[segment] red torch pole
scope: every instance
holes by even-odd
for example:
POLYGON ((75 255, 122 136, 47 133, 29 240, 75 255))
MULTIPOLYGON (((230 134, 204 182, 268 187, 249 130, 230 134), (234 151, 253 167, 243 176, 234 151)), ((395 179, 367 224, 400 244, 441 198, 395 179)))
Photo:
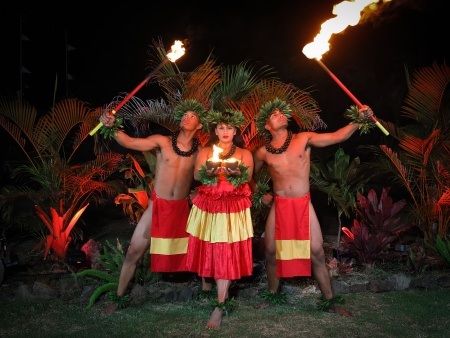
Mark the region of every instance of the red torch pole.
MULTIPOLYGON (((319 64, 330 76, 341 88, 356 104, 360 109, 364 106, 362 104, 348 89, 326 66, 320 59, 315 58, 315 59, 319 64)), ((386 136, 390 134, 389 133, 374 116, 370 116, 371 119, 375 124, 386 136)))
MULTIPOLYGON (((138 90, 142 88, 156 73, 170 60, 167 58, 165 58, 151 73, 147 75, 145 79, 134 89, 111 111, 112 114, 116 114, 119 109, 123 107, 135 94, 138 90)), ((89 132, 89 135, 92 136, 103 126, 103 122, 99 122, 97 126, 89 132)))

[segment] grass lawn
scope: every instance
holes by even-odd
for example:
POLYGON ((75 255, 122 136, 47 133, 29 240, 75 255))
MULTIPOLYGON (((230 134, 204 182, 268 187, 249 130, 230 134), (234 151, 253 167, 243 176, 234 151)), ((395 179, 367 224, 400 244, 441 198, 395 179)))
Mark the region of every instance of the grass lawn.
POLYGON ((380 293, 356 293, 344 295, 346 307, 357 315, 351 318, 346 318, 316 310, 317 295, 306 296, 293 303, 279 305, 260 310, 252 308, 260 299, 249 300, 237 299, 237 307, 231 314, 223 319, 222 326, 219 330, 211 331, 204 327, 211 311, 210 304, 197 301, 192 301, 185 303, 146 303, 140 306, 131 306, 107 316, 102 314, 101 310, 106 303, 99 302, 90 309, 78 301, 48 300, 0 300, 0 337, 168 337, 409 337, 447 337, 450 329, 450 293, 448 289, 423 290, 413 289, 380 293))

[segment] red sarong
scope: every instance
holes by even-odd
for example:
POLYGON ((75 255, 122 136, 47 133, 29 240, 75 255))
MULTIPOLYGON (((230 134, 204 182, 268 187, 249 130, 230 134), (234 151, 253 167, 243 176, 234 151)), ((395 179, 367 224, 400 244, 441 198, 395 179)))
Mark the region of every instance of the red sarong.
POLYGON ((190 210, 189 207, 188 199, 178 200, 166 200, 158 197, 152 191, 151 200, 153 201, 152 212, 152 223, 150 233, 151 240, 150 249, 150 261, 151 259, 150 270, 153 272, 179 272, 188 271, 186 263, 188 239, 189 235, 186 231, 186 225, 190 210))
POLYGON ((274 235, 276 247, 276 257, 277 261, 276 268, 277 277, 281 278, 285 278, 297 276, 311 276, 310 243, 310 227, 309 210, 310 194, 296 198, 286 198, 275 195, 275 231, 274 235))

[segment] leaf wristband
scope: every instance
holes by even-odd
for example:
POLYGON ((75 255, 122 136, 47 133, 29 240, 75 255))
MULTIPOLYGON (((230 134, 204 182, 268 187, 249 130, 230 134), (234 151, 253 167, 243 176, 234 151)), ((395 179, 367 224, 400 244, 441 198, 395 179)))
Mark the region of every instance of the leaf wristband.
POLYGON ((103 125, 100 130, 100 135, 103 135, 104 139, 109 139, 114 138, 117 136, 117 132, 124 129, 123 122, 123 118, 116 118, 113 125, 109 127, 103 125))
POLYGON ((353 105, 345 111, 344 116, 346 118, 350 120, 350 124, 353 124, 358 123, 359 125, 360 134, 365 134, 369 133, 370 129, 374 128, 376 126, 375 125, 372 120, 368 117, 360 117, 359 114, 359 109, 357 106, 353 105))
POLYGON ((267 183, 257 182, 256 186, 257 190, 257 191, 252 194, 252 204, 255 208, 259 209, 263 207, 269 207, 262 203, 262 196, 270 192, 270 188, 268 184, 267 183))

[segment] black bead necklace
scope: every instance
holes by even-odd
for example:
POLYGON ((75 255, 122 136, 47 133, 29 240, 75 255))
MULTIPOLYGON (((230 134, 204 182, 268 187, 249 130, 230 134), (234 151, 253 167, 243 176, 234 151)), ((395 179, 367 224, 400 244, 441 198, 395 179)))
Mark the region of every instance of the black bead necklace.
POLYGON ((174 151, 177 155, 185 157, 189 157, 195 153, 198 149, 199 142, 197 138, 194 138, 193 141, 192 148, 188 151, 183 151, 178 148, 177 143, 177 138, 180 132, 179 130, 172 134, 172 147, 174 151))
POLYGON ((228 159, 235 153, 236 147, 233 143, 233 145, 231 147, 229 152, 225 155, 223 155, 219 154, 219 159, 223 160, 228 159))
POLYGON ((286 151, 290 144, 292 137, 292 131, 288 130, 288 135, 282 147, 278 148, 273 148, 270 144, 271 140, 272 142, 272 137, 268 137, 266 140, 265 145, 266 150, 271 153, 274 154, 281 154, 286 151))

